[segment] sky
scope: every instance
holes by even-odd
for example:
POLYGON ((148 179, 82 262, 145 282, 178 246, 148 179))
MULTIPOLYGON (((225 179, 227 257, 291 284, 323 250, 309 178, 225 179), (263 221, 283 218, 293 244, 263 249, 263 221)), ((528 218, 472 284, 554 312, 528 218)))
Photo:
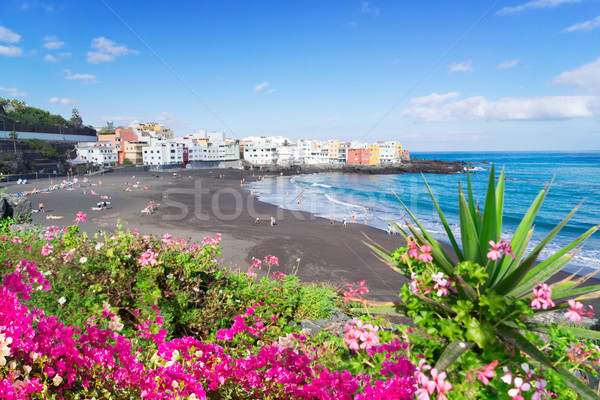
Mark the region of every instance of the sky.
POLYGON ((14 98, 69 118, 74 107, 78 109, 86 125, 101 126, 112 120, 115 125, 126 125, 133 121, 162 123, 181 136, 203 129, 225 132, 231 138, 278 135, 291 138, 359 140, 367 142, 396 139, 410 151, 600 150, 600 0, 361 1, 345 0, 294 1, 200 0, 195 1, 37 0, 1 0, 0 5, 0 97, 14 98))

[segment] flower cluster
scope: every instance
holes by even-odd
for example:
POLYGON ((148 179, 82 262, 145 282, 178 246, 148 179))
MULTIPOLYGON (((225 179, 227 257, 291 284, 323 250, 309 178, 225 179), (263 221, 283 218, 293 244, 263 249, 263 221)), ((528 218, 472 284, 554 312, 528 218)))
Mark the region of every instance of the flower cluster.
MULTIPOLYGON (((215 344, 206 344, 190 337, 165 341, 166 332, 152 333, 152 325, 161 323, 158 308, 156 321, 143 323, 139 327, 138 339, 131 340, 117 333, 120 329, 119 317, 112 313, 110 304, 104 302, 101 313, 91 315, 83 328, 66 325, 53 316, 45 316, 42 311, 32 310, 21 304, 20 296, 24 297, 30 291, 27 282, 44 280, 34 264, 24 260, 10 280, 5 278, 5 285, 0 286, 0 362, 3 373, 0 382, 0 399, 26 400, 35 393, 45 397, 63 396, 76 391, 86 398, 91 396, 100 381, 105 395, 130 393, 131 397, 156 400, 185 398, 206 399, 206 390, 217 391, 225 387, 241 389, 253 397, 271 393, 278 397, 330 399, 335 398, 375 399, 394 398, 404 400, 412 399, 415 389, 414 366, 404 357, 389 358, 383 365, 382 373, 392 375, 382 380, 372 380, 369 375, 354 375, 346 371, 332 371, 315 363, 304 346, 294 345, 307 339, 301 335, 293 335, 259 347, 256 352, 239 357, 229 355, 223 347, 215 344)), ((257 303, 238 316, 230 330, 234 335, 247 331, 259 337, 264 328, 254 309, 265 305, 257 303)), ((371 352, 387 352, 383 345, 371 352)), ((404 348, 401 344, 388 345, 396 350, 404 348)))
POLYGON ((547 383, 543 375, 536 375, 535 371, 526 363, 522 363, 520 366, 522 371, 520 371, 516 374, 511 372, 509 368, 505 367, 503 368, 504 374, 501 378, 502 381, 508 385, 512 385, 512 388, 508 390, 508 395, 515 400, 524 400, 523 392, 528 392, 533 389, 534 393, 530 396, 532 400, 538 400, 550 398, 556 398, 554 393, 552 393, 546 389, 547 383))
POLYGON ((504 255, 510 255, 514 260, 515 256, 512 251, 512 246, 510 242, 503 239, 502 238, 499 242, 495 242, 491 240, 488 242, 491 246, 490 250, 487 254, 487 258, 493 261, 500 259, 504 255))
POLYGON ((585 313, 583 304, 572 299, 567 302, 570 306, 572 308, 565 313, 565 318, 573 322, 580 323, 583 321, 583 316, 589 316, 591 319, 593 312, 593 306, 589 305, 590 311, 585 313))
POLYGON ((368 349, 380 343, 377 333, 379 329, 378 325, 364 324, 359 318, 353 318, 350 322, 345 324, 345 335, 344 340, 351 350, 358 352, 361 349, 368 349))
POLYGON ((555 306, 555 303, 551 299, 552 293, 552 289, 548 285, 544 283, 545 284, 538 284, 537 288, 533 288, 533 298, 530 304, 532 308, 533 307, 537 309, 543 309, 545 310, 550 307, 551 308, 555 306))
POLYGON ((86 222, 87 220, 87 216, 86 214, 82 212, 78 212, 76 216, 75 222, 86 222))
POLYGON ((426 360, 422 359, 419 364, 415 372, 415 376, 417 381, 418 389, 416 393, 418 400, 430 400, 431 396, 432 395, 437 392, 437 400, 447 400, 447 396, 446 393, 453 389, 450 382, 446 381, 446 372, 440 372, 435 368, 431 368, 431 366, 426 364, 426 360), (429 370, 429 376, 425 373, 429 370))

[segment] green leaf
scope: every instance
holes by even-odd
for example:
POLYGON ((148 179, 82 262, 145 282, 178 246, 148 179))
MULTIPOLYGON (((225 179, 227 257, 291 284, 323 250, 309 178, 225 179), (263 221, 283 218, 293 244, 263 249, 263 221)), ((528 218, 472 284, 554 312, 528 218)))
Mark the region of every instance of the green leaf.
MULTIPOLYGON (((479 233, 479 227, 477 213, 475 206, 475 201, 473 195, 472 186, 470 176, 469 164, 467 164, 467 187, 468 203, 468 207, 470 215, 474 225, 477 230, 478 235, 479 233)), ((460 190, 460 184, 459 187, 460 190)))
MULTIPOLYGON (((496 222, 497 214, 496 204, 495 171, 493 164, 489 176, 488 185, 483 214, 483 218, 481 228, 479 234, 479 243, 483 258, 484 249, 489 248, 489 241, 497 242, 497 220, 496 222)), ((487 274, 492 275, 492 269, 495 263, 488 263, 487 274)))
POLYGON ((479 248, 479 244, 477 230, 471 215, 465 198, 459 183, 459 211, 461 235, 464 254, 465 259, 473 261, 482 264, 481 252, 479 248))
POLYGON ((480 348, 484 348, 488 343, 491 343, 496 340, 496 336, 494 332, 494 329, 491 324, 487 322, 481 323, 475 318, 471 318, 469 322, 466 326, 466 338, 471 341, 475 342, 480 348))
POLYGON ((537 272, 535 275, 531 275, 532 269, 525 277, 519 285, 509 292, 509 294, 516 297, 520 297, 530 293, 533 288, 537 287, 537 283, 545 283, 549 278, 553 276, 572 260, 576 252, 571 252, 573 253, 565 254, 546 268, 537 272))
POLYGON ((496 208, 497 214, 496 212, 497 229, 496 236, 499 237, 501 236, 502 223, 503 219, 504 190, 505 186, 505 173, 503 168, 501 172, 500 176, 498 180, 498 185, 496 189, 496 208))
POLYGON ((424 176, 422 176, 433 203, 437 211, 441 221, 450 241, 452 246, 459 261, 459 262, 464 261, 464 258, 461 250, 451 230, 449 225, 432 192, 424 176))
POLYGON ((529 255, 510 275, 499 281, 496 287, 490 287, 496 290, 497 293, 502 294, 506 294, 519 285, 521 281, 526 274, 534 265, 542 249, 540 248, 528 254, 529 255))
MULTIPOLYGON (((592 329, 579 328, 573 327, 563 326, 559 329, 569 332, 576 338, 585 339, 600 340, 600 331, 590 330, 592 329)), ((527 328, 533 330, 540 332, 548 332, 552 328, 550 325, 539 323, 526 323, 527 328)))
MULTIPOLYGON (((447 255, 445 251, 433 237, 427 231, 420 223, 408 208, 401 200, 395 192, 394 194, 401 204, 421 231, 423 235, 418 235, 425 238, 421 242, 421 244, 428 242, 429 246, 430 244, 434 250, 436 250, 439 255, 445 259, 445 264, 452 264, 451 258, 447 255)), ((406 221, 404 222, 414 235, 414 230, 410 228, 409 223, 406 221)))
POLYGON ((600 395, 593 390, 584 383, 567 369, 561 365, 555 366, 556 371, 560 373, 563 377, 567 386, 575 391, 584 399, 592 400, 596 400, 600 399, 600 395))
POLYGON ((449 343, 443 351, 438 360, 435 367, 440 372, 445 370, 451 365, 463 354, 470 350, 474 343, 472 342, 454 341, 449 343))
MULTIPOLYGON (((552 180, 538 195, 530 207, 517 228, 511 242, 513 248, 513 252, 516 256, 519 254, 524 254, 528 241, 526 240, 528 233, 531 229, 536 216, 544 201, 552 182, 552 180)), ((498 279, 501 279, 517 266, 517 264, 511 262, 510 258, 505 258, 501 265, 501 273, 498 279)), ((516 259, 519 260, 520 256, 516 259)))

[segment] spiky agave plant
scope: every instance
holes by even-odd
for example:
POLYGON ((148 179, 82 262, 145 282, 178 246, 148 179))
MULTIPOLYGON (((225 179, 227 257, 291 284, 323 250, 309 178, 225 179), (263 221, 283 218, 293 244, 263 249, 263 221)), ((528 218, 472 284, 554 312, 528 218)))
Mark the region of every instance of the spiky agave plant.
MULTIPOLYGON (((504 257, 492 260, 487 255, 490 248, 489 242, 498 240, 501 234, 504 197, 504 170, 501 174, 496 188, 494 167, 492 165, 483 211, 481 212, 474 199, 469 176, 467 198, 459 185, 459 207, 461 248, 425 179, 425 183, 455 253, 453 258, 444 249, 419 222, 402 201, 398 199, 414 222, 414 226, 406 220, 407 233, 395 225, 404 236, 411 236, 419 246, 430 246, 434 264, 456 283, 453 304, 473 304, 472 308, 461 317, 456 307, 450 307, 442 298, 433 298, 417 293, 411 295, 434 309, 435 314, 450 321, 462 319, 470 322, 460 325, 464 332, 456 335, 460 340, 449 339, 436 364, 437 370, 444 370, 465 353, 497 340, 512 349, 518 349, 546 368, 552 368, 563 376, 566 384, 584 398, 596 399, 600 397, 563 366, 554 362, 534 343, 525 337, 523 329, 545 332, 551 329, 550 325, 499 316, 490 322, 489 314, 483 315, 481 311, 492 297, 499 304, 519 303, 529 305, 532 299, 532 290, 559 272, 577 253, 577 247, 596 231, 600 225, 595 226, 550 257, 536 264, 539 255, 549 242, 557 235, 579 208, 581 203, 572 210, 533 250, 525 254, 533 232, 533 222, 547 194, 552 182, 539 193, 520 223, 511 240, 514 257, 504 257), (476 265, 480 268, 476 285, 465 274, 465 265, 476 265)), ((583 301, 600 297, 600 285, 581 287, 593 274, 580 277, 573 275, 548 286, 552 289, 554 306, 546 309, 533 309, 533 314, 568 308, 568 300, 583 301)), ((402 263, 390 252, 375 243, 368 244, 383 261, 395 270, 410 277, 410 271, 400 267, 402 263)), ((575 337, 600 340, 600 332, 572 327, 561 327, 575 337)))

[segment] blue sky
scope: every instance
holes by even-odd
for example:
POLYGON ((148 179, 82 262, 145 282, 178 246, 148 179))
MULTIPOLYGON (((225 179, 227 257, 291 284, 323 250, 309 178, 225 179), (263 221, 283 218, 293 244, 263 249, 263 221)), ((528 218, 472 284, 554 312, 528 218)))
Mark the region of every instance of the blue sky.
POLYGON ((71 109, 77 106, 86 124, 99 126, 110 120, 123 125, 135 120, 164 123, 180 135, 203 129, 222 131, 235 138, 253 135, 277 135, 320 139, 399 140, 410 150, 600 150, 600 0, 412 1, 230 1, 135 1, 91 0, 87 1, 3 0, 0 4, 0 97, 18 98, 30 104, 70 117, 71 109))

